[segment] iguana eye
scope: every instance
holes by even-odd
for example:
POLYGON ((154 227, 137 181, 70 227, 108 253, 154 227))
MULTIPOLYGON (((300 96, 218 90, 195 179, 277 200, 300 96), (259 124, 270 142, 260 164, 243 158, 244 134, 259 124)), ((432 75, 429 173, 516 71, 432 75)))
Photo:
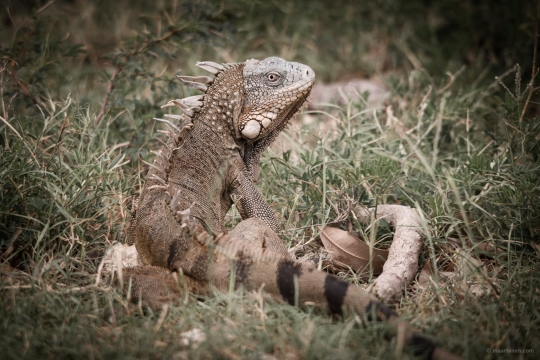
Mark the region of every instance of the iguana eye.
POLYGON ((271 72, 273 73, 269 73, 266 75, 267 79, 270 83, 274 83, 278 82, 281 76, 279 74, 275 73, 271 72))

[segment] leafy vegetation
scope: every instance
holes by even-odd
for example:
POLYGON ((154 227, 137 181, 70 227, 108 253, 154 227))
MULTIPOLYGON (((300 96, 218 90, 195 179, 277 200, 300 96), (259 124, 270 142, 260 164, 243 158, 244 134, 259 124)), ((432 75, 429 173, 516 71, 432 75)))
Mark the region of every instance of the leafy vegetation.
MULTIPOLYGON (((540 184, 540 126, 535 71, 535 6, 523 0, 501 5, 490 1, 380 1, 363 4, 339 0, 331 6, 325 1, 297 2, 147 1, 46 2, 10 1, 0 12, 0 121, 0 336, 3 358, 117 357, 136 358, 387 358, 407 356, 396 342, 383 340, 383 325, 363 326, 360 318, 351 315, 340 320, 273 302, 263 293, 228 293, 171 306, 158 313, 133 313, 122 296, 106 283, 95 287, 97 267, 107 245, 123 240, 131 201, 141 188, 150 151, 162 145, 153 118, 162 115, 161 104, 191 94, 174 80, 177 72, 196 75, 195 60, 234 61, 275 55, 309 64, 323 81, 348 79, 354 76, 378 76, 390 91, 383 104, 374 108, 362 100, 310 110, 311 124, 296 123, 282 135, 288 145, 284 152, 275 147, 263 156, 259 186, 270 205, 278 212, 284 229, 282 239, 299 251, 319 247, 318 227, 340 218, 350 206, 394 203, 418 207, 425 218, 426 247, 421 260, 433 268, 432 280, 415 284, 394 307, 405 317, 444 346, 468 358, 516 357, 500 350, 526 350, 525 357, 539 352, 540 184), (207 340, 188 342, 185 332, 199 328, 207 340)), ((363 287, 373 280, 342 272, 342 276, 363 287)), ((240 219, 230 211, 230 227, 240 219)))

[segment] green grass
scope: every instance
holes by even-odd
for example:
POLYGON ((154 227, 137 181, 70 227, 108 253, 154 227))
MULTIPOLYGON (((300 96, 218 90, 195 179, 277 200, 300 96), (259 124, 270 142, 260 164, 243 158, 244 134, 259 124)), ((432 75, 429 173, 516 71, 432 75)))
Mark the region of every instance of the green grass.
MULTIPOLYGON (((123 242, 132 199, 140 191, 151 150, 161 146, 153 117, 162 115, 161 105, 170 99, 190 95, 173 78, 180 67, 183 74, 196 74, 195 60, 233 61, 277 55, 309 64, 324 81, 378 75, 391 93, 381 108, 367 108, 365 102, 326 107, 311 114, 318 120, 310 125, 295 125, 280 136, 288 140, 288 151, 269 150, 262 158, 259 188, 281 219, 283 240, 290 248, 299 244, 297 255, 321 247, 317 228, 344 215, 351 204, 373 205, 391 203, 417 207, 425 219, 425 246, 420 262, 435 264, 434 280, 415 284, 392 306, 413 324, 447 348, 468 358, 515 358, 516 353, 487 353, 487 349, 528 349, 538 354, 540 279, 540 126, 537 93, 527 102, 532 61, 534 14, 530 5, 514 1, 509 7, 486 3, 440 1, 429 6, 418 0, 404 5, 390 0, 364 4, 345 2, 330 8, 323 1, 270 3, 202 1, 178 2, 96 2, 54 3, 16 2, 0 15, 5 25, 0 33, 0 322, 1 358, 266 358, 401 358, 413 355, 400 352, 394 340, 384 340, 382 325, 365 326, 353 315, 336 321, 326 315, 273 302, 265 294, 233 293, 176 304, 156 313, 134 313, 105 276, 96 288, 96 269, 106 248, 116 241, 123 242), (200 328, 207 338, 201 343, 183 344, 182 332, 200 328), (481 247, 487 243, 499 250, 487 252, 481 247), (481 265, 475 269, 465 265, 469 260, 481 265), (331 122, 335 131, 320 131, 331 122)), ((363 287, 374 279, 341 272, 341 276, 363 287)), ((240 219, 230 212, 230 227, 240 219)), ((355 229, 368 239, 370 235, 364 228, 355 229)))

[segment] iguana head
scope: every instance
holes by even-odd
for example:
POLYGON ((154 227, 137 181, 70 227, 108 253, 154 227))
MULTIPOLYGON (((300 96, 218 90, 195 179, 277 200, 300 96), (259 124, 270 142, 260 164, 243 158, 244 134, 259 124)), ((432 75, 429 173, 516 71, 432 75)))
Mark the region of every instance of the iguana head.
POLYGON ((198 62, 197 66, 213 73, 217 77, 213 78, 202 76, 195 77, 185 76, 179 76, 180 81, 191 87, 205 92, 206 94, 169 102, 166 106, 175 105, 183 109, 187 116, 205 122, 217 132, 223 135, 227 128, 230 135, 237 140, 244 140, 248 144, 252 144, 266 137, 275 130, 280 131, 284 128, 290 118, 298 112, 308 97, 315 79, 315 73, 309 66, 293 62, 289 62, 277 57, 270 57, 261 61, 252 59, 243 63, 219 64, 212 62, 198 62))
POLYGON ((282 128, 295 113, 297 113, 308 97, 315 79, 315 73, 309 66, 294 62, 289 62, 277 57, 270 57, 261 61, 255 60, 247 60, 243 69, 243 83, 244 93, 242 110, 235 122, 235 126, 240 135, 249 142, 253 142, 266 136, 275 129, 282 128))

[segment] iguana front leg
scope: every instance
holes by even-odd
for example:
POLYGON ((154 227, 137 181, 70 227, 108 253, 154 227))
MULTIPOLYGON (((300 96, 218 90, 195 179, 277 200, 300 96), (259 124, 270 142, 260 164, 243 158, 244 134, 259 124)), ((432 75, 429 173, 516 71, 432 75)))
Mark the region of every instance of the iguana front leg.
POLYGON ((280 228, 272 210, 253 183, 243 171, 239 171, 232 184, 230 194, 240 214, 243 219, 256 218, 263 220, 276 234, 280 228))

